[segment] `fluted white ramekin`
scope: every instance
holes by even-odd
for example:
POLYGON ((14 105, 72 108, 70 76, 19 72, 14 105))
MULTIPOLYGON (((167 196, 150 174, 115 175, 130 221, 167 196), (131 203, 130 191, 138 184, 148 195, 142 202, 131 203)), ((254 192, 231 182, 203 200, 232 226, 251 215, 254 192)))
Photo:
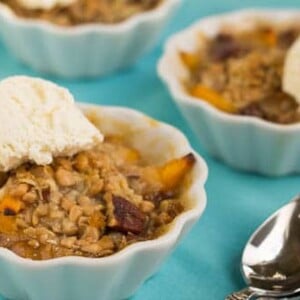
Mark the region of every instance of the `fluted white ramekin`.
POLYGON ((201 44, 200 35, 215 36, 222 28, 227 27, 233 30, 242 30, 256 26, 258 22, 276 24, 299 23, 300 10, 287 11, 269 10, 244 10, 231 13, 214 16, 201 20, 192 26, 170 38, 166 45, 164 54, 159 63, 158 68, 159 75, 168 88, 175 102, 186 118, 203 145, 209 153, 225 162, 229 165, 242 170, 257 172, 265 175, 276 176, 300 172, 300 124, 288 125, 281 125, 270 123, 255 117, 232 115, 221 111, 204 101, 195 98, 188 94, 182 83, 188 79, 189 73, 179 56, 180 51, 194 52, 201 44))
POLYGON ((208 171, 205 163, 201 157, 194 152, 184 135, 173 127, 153 120, 136 111, 125 108, 82 105, 82 109, 88 114, 92 116, 93 120, 97 120, 97 125, 105 135, 117 134, 125 135, 131 145, 140 151, 149 163, 159 164, 171 159, 192 152, 196 155, 197 162, 190 177, 189 184, 180 196, 184 199, 187 209, 175 219, 166 233, 162 236, 154 240, 136 243, 111 256, 100 258, 67 257, 43 261, 34 261, 22 258, 4 248, 0 248, 0 293, 9 299, 52 300, 80 300, 84 299, 103 300, 118 300, 125 299, 133 294, 136 289, 150 276, 157 270, 162 262, 170 253, 181 239, 189 230, 195 222, 199 219, 205 208, 206 202, 206 195, 204 187, 208 171))
POLYGON ((45 21, 21 18, 17 16, 8 6, 0 3, 0 33, 9 50, 19 59, 33 68, 41 72, 71 78, 99 76, 106 74, 131 65, 143 54, 153 46, 164 27, 180 4, 182 0, 164 0, 162 4, 153 10, 138 14, 118 24, 107 25, 103 24, 88 24, 69 27, 58 26, 45 21))

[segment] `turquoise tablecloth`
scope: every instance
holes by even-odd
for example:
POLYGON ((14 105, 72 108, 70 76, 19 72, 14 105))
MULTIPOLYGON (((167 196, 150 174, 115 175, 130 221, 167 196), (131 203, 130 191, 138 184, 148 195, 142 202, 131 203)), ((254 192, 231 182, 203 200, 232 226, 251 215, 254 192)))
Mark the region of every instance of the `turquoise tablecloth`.
MULTIPOLYGON (((155 299, 190 300, 198 299, 209 300, 223 299, 226 294, 232 291, 244 287, 239 270, 239 263, 242 249, 252 231, 271 213, 299 192, 300 184, 299 177, 267 178, 235 171, 209 157, 188 127, 171 101, 170 97, 156 75, 156 62, 161 53, 163 43, 166 37, 190 24, 198 18, 207 15, 240 8, 263 5, 268 7, 294 5, 300 2, 293 0, 278 1, 264 0, 211 0, 207 1, 195 0, 188 0, 165 32, 158 46, 133 67, 118 74, 104 78, 92 80, 71 81, 49 78, 71 89, 77 98, 83 101, 104 104, 128 106, 142 111, 158 119, 171 123, 186 133, 194 147, 204 156, 210 169, 210 175, 207 183, 208 205, 203 217, 164 264, 157 275, 148 280, 131 300, 151 300, 155 299)), ((22 65, 13 58, 0 43, 0 78, 16 74, 41 75, 22 65)))

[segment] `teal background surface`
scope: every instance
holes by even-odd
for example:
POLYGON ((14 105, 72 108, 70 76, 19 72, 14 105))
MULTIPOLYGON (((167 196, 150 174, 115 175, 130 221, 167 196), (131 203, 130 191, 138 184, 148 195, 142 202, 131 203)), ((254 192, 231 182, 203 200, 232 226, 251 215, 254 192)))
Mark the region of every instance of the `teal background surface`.
MULTIPOLYGON (((156 72, 156 63, 161 54, 164 41, 171 34, 185 27, 201 17, 216 13, 249 7, 283 7, 300 5, 298 0, 211 0, 207 1, 197 0, 185 0, 179 12, 163 34, 158 46, 134 66, 117 74, 98 79, 70 81, 42 75, 21 64, 7 52, 4 46, 0 42, 0 78, 18 74, 24 74, 45 77, 69 88, 78 100, 100 104, 129 106, 144 112, 155 118, 169 123, 181 129, 188 137, 195 148, 207 161, 210 171, 209 178, 207 184, 208 204, 204 215, 198 223, 163 265, 158 273, 147 281, 137 292, 131 300, 152 300, 156 299, 189 300, 215 300, 224 299, 226 294, 243 287, 243 281, 240 274, 239 265, 242 250, 245 243, 254 229, 270 214, 299 192, 300 184, 300 176, 295 176, 279 178, 268 178, 236 171, 211 158, 202 148, 201 144, 193 134, 172 102, 166 90, 158 78, 156 72)), ((85 299, 90 299, 88 294, 85 299)))

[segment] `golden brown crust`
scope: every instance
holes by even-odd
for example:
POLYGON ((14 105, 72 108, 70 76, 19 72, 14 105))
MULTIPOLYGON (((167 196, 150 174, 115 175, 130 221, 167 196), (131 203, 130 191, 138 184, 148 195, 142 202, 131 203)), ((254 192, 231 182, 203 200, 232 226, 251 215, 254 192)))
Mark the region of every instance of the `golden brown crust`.
POLYGON ((183 179, 196 162, 193 153, 167 163, 163 166, 146 166, 137 151, 125 145, 120 139, 108 138, 105 142, 100 144, 91 150, 80 153, 71 158, 63 157, 56 158, 52 164, 47 166, 38 166, 31 164, 25 164, 8 174, 8 179, 2 188, 0 199, 0 246, 5 247, 24 257, 38 260, 70 255, 94 257, 100 257, 112 254, 135 242, 155 238, 163 231, 163 227, 168 224, 185 209, 179 196, 183 179))
POLYGON ((121 22, 135 15, 155 8, 161 3, 161 0, 77 0, 69 6, 63 7, 56 7, 48 10, 34 9, 28 9, 24 7, 16 0, 0 0, 3 3, 9 6, 19 17, 38 19, 44 20, 62 26, 71 26, 90 23, 99 23, 112 24, 121 22))
POLYGON ((299 104, 282 90, 282 77, 284 61, 287 51, 300 32, 300 26, 282 29, 264 25, 256 28, 251 31, 236 32, 221 32, 216 37, 206 40, 206 46, 197 53, 180 53, 182 60, 190 71, 190 80, 186 83, 188 91, 195 97, 206 101, 217 108, 229 113, 254 116, 273 122, 283 124, 295 123, 300 121, 299 104))

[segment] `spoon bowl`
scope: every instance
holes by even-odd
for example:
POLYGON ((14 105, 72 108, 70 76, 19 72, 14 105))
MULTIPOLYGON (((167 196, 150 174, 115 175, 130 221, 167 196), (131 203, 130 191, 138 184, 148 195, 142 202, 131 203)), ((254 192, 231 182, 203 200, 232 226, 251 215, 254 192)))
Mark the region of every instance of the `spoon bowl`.
POLYGON ((245 281, 250 287, 242 291, 231 295, 226 299, 255 299, 259 297, 282 297, 297 294, 300 290, 300 195, 276 212, 261 225, 250 238, 244 250, 242 258, 242 271, 245 281))

